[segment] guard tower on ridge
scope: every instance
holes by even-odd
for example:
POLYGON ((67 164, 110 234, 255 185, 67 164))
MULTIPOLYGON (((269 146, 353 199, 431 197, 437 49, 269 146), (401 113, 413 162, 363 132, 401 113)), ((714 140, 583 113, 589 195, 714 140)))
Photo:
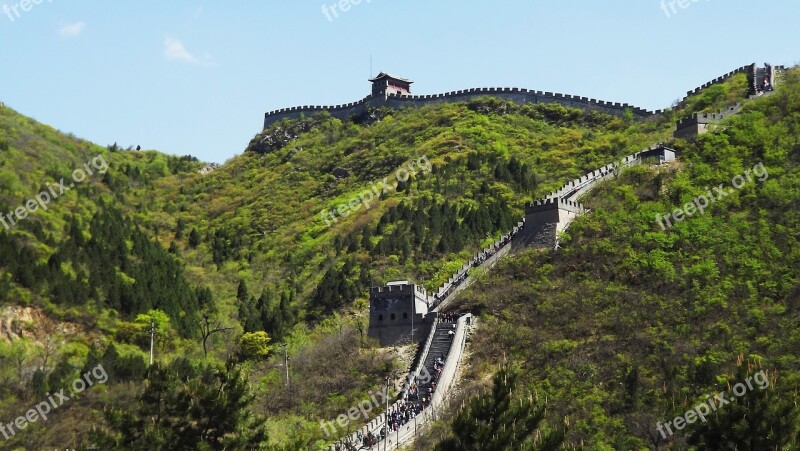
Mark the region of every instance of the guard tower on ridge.
POLYGON ((372 84, 372 97, 381 98, 386 99, 390 94, 407 95, 411 93, 411 85, 413 81, 392 75, 381 71, 377 76, 369 80, 372 84))

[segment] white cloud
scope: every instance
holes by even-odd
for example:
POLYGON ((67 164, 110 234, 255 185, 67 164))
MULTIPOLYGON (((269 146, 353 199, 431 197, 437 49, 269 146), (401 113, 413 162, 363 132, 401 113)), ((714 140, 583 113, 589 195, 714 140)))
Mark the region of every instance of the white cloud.
POLYGON ((81 34, 85 28, 86 24, 83 22, 75 22, 77 23, 68 24, 64 26, 59 30, 59 34, 63 37, 72 37, 77 36, 81 34))
POLYGON ((207 56, 202 59, 198 58, 187 50, 183 44, 179 39, 173 38, 169 36, 165 38, 164 45, 164 56, 169 60, 183 62, 197 65, 208 66, 213 66, 214 64, 212 59, 207 56))

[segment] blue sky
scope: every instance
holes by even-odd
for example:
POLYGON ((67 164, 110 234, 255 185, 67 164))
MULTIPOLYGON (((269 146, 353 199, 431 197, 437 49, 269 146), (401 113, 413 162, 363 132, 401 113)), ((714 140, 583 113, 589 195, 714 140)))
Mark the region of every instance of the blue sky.
POLYGON ((656 0, 491 0, 363 0, 346 11, 332 10, 335 0, 195 1, 105 0, 0 0, 0 100, 23 114, 99 144, 139 145, 173 154, 192 154, 205 161, 222 162, 241 152, 261 127, 265 111, 297 105, 346 103, 364 98, 370 89, 367 79, 382 69, 414 80, 413 93, 428 94, 474 87, 516 87, 559 92, 628 103, 651 109, 665 108, 692 88, 738 67, 753 62, 793 65, 800 61, 800 1, 772 0, 766 7, 743 0, 683 0, 685 9, 675 0, 656 0))

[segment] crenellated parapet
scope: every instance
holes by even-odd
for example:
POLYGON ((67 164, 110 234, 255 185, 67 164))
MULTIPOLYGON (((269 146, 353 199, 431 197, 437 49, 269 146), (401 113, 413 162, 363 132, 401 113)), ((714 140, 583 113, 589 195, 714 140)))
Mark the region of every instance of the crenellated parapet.
POLYGON ((662 144, 657 144, 642 150, 624 157, 615 163, 611 163, 602 167, 589 172, 579 178, 568 182, 563 186, 557 190, 550 193, 543 198, 546 199, 577 199, 588 191, 592 189, 596 183, 610 177, 614 176, 620 167, 625 167, 640 163, 644 160, 653 160, 662 163, 674 160, 675 154, 673 150, 666 147, 662 144))
POLYGON ((380 103, 379 99, 369 96, 356 102, 331 106, 300 106, 276 110, 265 113, 264 125, 264 129, 275 123, 285 119, 299 119, 302 117, 308 117, 326 110, 330 115, 344 121, 364 113, 367 109, 371 100, 375 103, 380 103))
POLYGON ((616 176, 620 169, 647 161, 653 161, 659 164, 670 161, 675 160, 675 152, 662 144, 658 144, 622 158, 618 162, 609 164, 585 174, 579 178, 568 182, 559 189, 538 200, 526 205, 525 212, 524 229, 515 238, 514 248, 534 247, 543 249, 556 247, 558 243, 558 233, 566 230, 574 219, 588 211, 578 200, 581 196, 590 191, 599 183, 609 178, 616 176))
POLYGON ((635 117, 646 118, 656 114, 651 111, 625 103, 605 101, 581 96, 543 91, 538 91, 521 88, 474 88, 433 95, 389 95, 387 99, 388 106, 397 108, 407 106, 421 106, 430 103, 468 101, 484 96, 488 96, 524 104, 556 103, 568 107, 582 108, 601 111, 613 115, 621 115, 630 110, 635 117))
POLYGON ((563 198, 549 198, 540 200, 527 204, 525 210, 527 215, 544 211, 557 209, 577 214, 584 214, 586 211, 584 207, 581 203, 575 201, 567 200, 563 198))
POLYGON ((431 324, 432 317, 428 317, 431 301, 425 289, 420 286, 404 280, 391 282, 383 286, 370 288, 370 318, 368 330, 368 335, 379 340, 382 345, 410 340, 418 340, 424 338, 431 324))
POLYGON ((691 139, 710 130, 711 127, 719 123, 726 118, 740 113, 744 104, 738 103, 716 113, 696 113, 678 120, 676 124, 676 130, 673 135, 676 138, 691 139))
POLYGON ((688 91, 686 96, 679 102, 677 106, 680 107, 684 106, 690 97, 698 94, 703 90, 714 85, 724 83, 734 76, 740 73, 744 73, 748 74, 748 81, 754 78, 757 65, 754 63, 749 65, 743 66, 716 78, 692 90, 688 91))
POLYGON ((430 104, 449 102, 469 101, 485 96, 489 96, 524 104, 556 103, 568 107, 580 108, 600 111, 609 114, 620 116, 630 109, 635 117, 646 118, 653 116, 654 112, 625 103, 605 101, 574 95, 516 88, 475 88, 430 95, 390 94, 384 96, 369 96, 357 102, 342 105, 326 106, 303 106, 281 109, 265 113, 264 129, 283 119, 297 119, 304 116, 310 116, 326 110, 331 116, 344 120, 364 113, 369 108, 374 108, 383 106, 391 108, 418 107, 430 104))
MULTIPOLYGON (((606 101, 582 96, 520 88, 489 88, 485 87, 460 90, 437 94, 425 95, 412 95, 405 89, 400 89, 395 92, 389 92, 385 88, 378 93, 374 92, 365 98, 355 102, 345 104, 328 106, 300 106, 275 110, 265 114, 264 125, 265 129, 271 125, 284 119, 296 119, 326 111, 332 116, 343 121, 365 113, 369 109, 383 106, 391 108, 416 107, 434 103, 468 101, 484 96, 489 96, 522 104, 539 104, 554 103, 569 107, 600 111, 609 114, 620 116, 630 111, 635 117, 645 119, 656 117, 670 111, 670 108, 652 111, 625 103, 606 101)), ((785 70, 784 66, 767 66, 759 69, 755 63, 735 69, 692 90, 678 103, 678 107, 684 106, 689 97, 696 95, 708 87, 728 81, 732 77, 740 73, 746 73, 751 89, 755 93, 766 75, 773 81, 775 74, 785 70)))

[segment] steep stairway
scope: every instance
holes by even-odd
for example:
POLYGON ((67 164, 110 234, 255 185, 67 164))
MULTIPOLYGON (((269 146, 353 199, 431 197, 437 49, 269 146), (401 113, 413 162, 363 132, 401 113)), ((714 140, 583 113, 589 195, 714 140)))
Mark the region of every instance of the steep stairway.
POLYGON ((421 372, 420 379, 421 379, 418 392, 420 401, 424 395, 429 401, 433 391, 433 377, 435 374, 435 363, 437 359, 445 360, 449 352, 452 343, 452 339, 448 332, 454 331, 455 322, 450 322, 440 321, 435 330, 431 345, 424 362, 425 372, 421 372), (430 377, 425 378, 428 374, 430 377))

